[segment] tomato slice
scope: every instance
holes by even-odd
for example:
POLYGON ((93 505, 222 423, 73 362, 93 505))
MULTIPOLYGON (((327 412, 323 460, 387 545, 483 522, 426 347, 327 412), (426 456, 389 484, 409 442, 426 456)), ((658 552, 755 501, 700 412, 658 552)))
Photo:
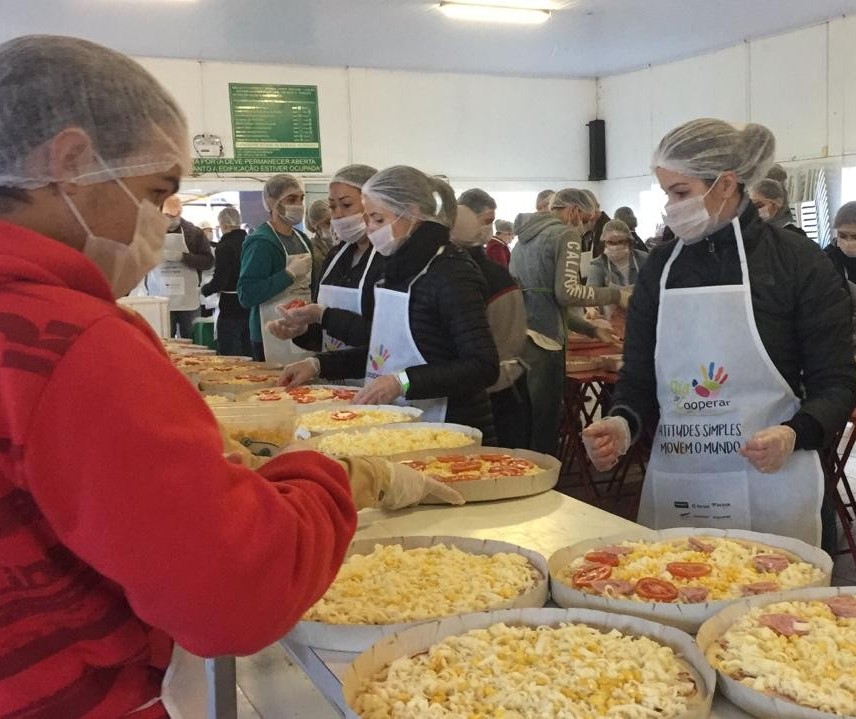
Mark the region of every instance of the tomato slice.
POLYGON ((295 299, 285 305, 285 309, 288 310, 306 306, 308 304, 306 301, 299 299, 295 299))
POLYGON ((469 458, 464 455, 446 455, 442 456, 437 456, 436 461, 443 463, 454 463, 467 462, 469 458))
POLYGON ((283 398, 280 394, 261 394, 257 397, 259 401, 266 402, 275 401, 279 401, 283 398))
POLYGON ((609 565, 598 564, 593 566, 584 567, 573 574, 572 579, 573 586, 578 587, 590 587, 593 582, 600 580, 608 579, 611 575, 612 569, 609 565))
POLYGON ((514 458, 509 455, 503 454, 482 454, 478 456, 481 460, 489 462, 506 462, 514 458))
POLYGON ((499 475, 511 477, 524 476, 526 470, 521 468, 507 465, 505 465, 499 475))
POLYGON ((669 602, 674 601, 679 595, 678 589, 672 583, 653 577, 646 577, 637 581, 635 588, 636 594, 645 599, 649 599, 654 601, 669 602))
POLYGON ((619 566, 619 557, 612 553, 600 551, 591 551, 584 556, 586 560, 593 563, 615 567, 619 566))
POLYGON ((478 472, 481 468, 481 461, 467 461, 463 462, 458 462, 450 464, 449 471, 455 474, 459 474, 467 472, 478 472))
POLYGON ((313 397, 303 394, 299 394, 294 397, 294 401, 297 403, 302 404, 314 403, 316 401, 313 397))
POLYGON ((711 565, 703 562, 673 562, 667 564, 667 570, 673 577, 691 579, 698 578, 709 575, 712 571, 711 565))
POLYGON ((348 400, 352 399, 357 395, 357 390, 349 390, 343 389, 341 390, 335 389, 331 391, 334 398, 341 399, 348 400))
POLYGON ((299 386, 297 387, 290 388, 286 391, 290 394, 296 395, 301 394, 308 394, 313 390, 307 386, 299 386))
POLYGON ((331 419, 335 421, 349 421, 354 419, 358 417, 358 413, 351 411, 344 410, 342 411, 336 411, 331 414, 331 419))

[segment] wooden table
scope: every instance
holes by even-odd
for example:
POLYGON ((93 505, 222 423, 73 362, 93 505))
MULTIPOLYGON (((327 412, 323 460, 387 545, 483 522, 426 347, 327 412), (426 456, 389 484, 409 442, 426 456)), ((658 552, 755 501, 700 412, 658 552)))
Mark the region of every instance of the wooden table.
MULTIPOLYGON (((525 498, 452 507, 428 506, 393 514, 374 510, 360 513, 360 525, 355 538, 360 539, 407 535, 448 535, 507 541, 538 551, 546 557, 563 547, 586 538, 608 535, 635 528, 636 524, 554 491, 525 498)), ((335 652, 303 646, 286 637, 280 642, 296 665, 302 668, 321 693, 342 716, 346 716, 346 707, 341 689, 341 681, 347 667, 356 655, 345 652, 335 652)), ((716 719, 740 719, 749 716, 718 696, 712 715, 716 719)))

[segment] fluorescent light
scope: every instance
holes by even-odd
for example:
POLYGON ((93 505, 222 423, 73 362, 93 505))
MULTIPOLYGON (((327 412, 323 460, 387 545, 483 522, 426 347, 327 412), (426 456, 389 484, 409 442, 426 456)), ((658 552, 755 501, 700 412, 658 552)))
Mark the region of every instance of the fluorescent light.
POLYGON ((546 22, 551 17, 551 11, 547 9, 540 9, 451 2, 443 2, 439 6, 441 11, 448 17, 461 20, 481 22, 507 23, 512 24, 540 24, 546 22))

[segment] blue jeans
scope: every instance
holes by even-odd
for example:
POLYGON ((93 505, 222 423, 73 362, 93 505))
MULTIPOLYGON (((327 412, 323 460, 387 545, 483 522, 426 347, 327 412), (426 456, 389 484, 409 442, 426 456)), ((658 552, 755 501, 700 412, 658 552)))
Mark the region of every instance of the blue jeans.
POLYGON ((529 446, 531 450, 556 456, 558 447, 558 435, 564 391, 565 363, 565 350, 550 351, 540 348, 529 337, 521 358, 529 367, 527 382, 532 414, 532 428, 529 446))

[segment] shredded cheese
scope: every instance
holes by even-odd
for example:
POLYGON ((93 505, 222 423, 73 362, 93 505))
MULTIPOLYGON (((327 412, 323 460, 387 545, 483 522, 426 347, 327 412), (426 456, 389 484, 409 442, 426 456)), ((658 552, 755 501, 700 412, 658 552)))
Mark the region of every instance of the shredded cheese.
POLYGON ((321 437, 317 445, 318 451, 336 456, 383 456, 424 449, 443 449, 459 447, 473 444, 473 439, 464 433, 448 430, 425 427, 409 429, 389 429, 381 428, 371 429, 364 432, 336 432, 321 437))

